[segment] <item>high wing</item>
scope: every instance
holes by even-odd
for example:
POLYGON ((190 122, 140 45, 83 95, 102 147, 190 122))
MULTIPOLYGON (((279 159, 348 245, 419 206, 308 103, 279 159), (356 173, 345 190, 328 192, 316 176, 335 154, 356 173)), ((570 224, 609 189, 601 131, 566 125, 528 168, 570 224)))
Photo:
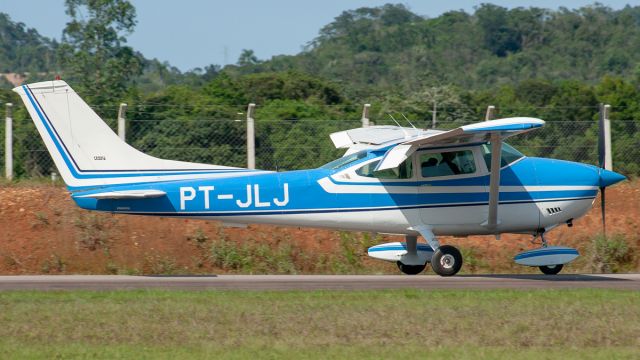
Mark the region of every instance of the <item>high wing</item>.
POLYGON ((487 142, 492 140, 492 134, 497 134, 501 140, 511 136, 523 133, 543 126, 545 122, 539 119, 522 117, 508 118, 483 122, 462 126, 446 132, 430 133, 407 139, 389 150, 375 170, 383 170, 397 167, 419 148, 435 146, 451 146, 487 142))
POLYGON ((439 134, 444 132, 437 130, 426 130, 404 127, 383 125, 381 126, 374 126, 363 128, 357 128, 330 134, 330 137, 336 148, 349 148, 344 155, 346 156, 361 150, 384 147, 402 142, 411 139, 439 134))

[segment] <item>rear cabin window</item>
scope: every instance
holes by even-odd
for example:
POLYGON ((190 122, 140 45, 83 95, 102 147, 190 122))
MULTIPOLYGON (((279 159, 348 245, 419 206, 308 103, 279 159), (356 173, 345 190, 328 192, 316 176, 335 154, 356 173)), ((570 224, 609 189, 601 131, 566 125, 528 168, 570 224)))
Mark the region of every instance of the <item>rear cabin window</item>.
MULTIPOLYGON (((508 165, 525 156, 517 150, 511 146, 503 142, 502 146, 501 157, 501 168, 508 165)), ((486 143, 488 144, 483 144, 481 148, 484 160, 488 170, 491 171, 491 143, 486 143)))
POLYGON ((472 150, 462 150, 460 151, 426 153, 422 153, 419 157, 422 177, 437 177, 468 174, 476 173, 476 167, 472 150))
POLYGON ((367 151, 360 151, 360 152, 343 157, 330 162, 320 167, 326 169, 334 170, 340 168, 364 158, 367 156, 367 151))
POLYGON ((376 178, 383 179, 408 179, 412 177, 412 158, 409 158, 397 167, 380 171, 374 171, 374 170, 381 160, 379 160, 368 163, 356 170, 356 174, 360 176, 376 178))

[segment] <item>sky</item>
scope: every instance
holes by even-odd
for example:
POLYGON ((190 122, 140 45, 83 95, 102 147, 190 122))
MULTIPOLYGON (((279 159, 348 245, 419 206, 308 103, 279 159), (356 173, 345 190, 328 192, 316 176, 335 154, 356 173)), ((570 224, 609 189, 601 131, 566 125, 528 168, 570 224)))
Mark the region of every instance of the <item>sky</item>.
MULTIPOLYGON (((460 9, 470 12, 483 1, 510 8, 532 6, 555 9, 561 6, 572 9, 592 4, 595 1, 569 0, 478 0, 474 1, 456 0, 439 1, 427 0, 384 1, 372 0, 312 0, 183 0, 179 1, 131 0, 137 11, 137 25, 134 32, 128 36, 128 44, 148 57, 166 61, 184 71, 212 64, 223 65, 236 62, 242 49, 253 49, 259 59, 267 59, 280 54, 292 55, 300 52, 305 45, 316 37, 321 27, 329 23, 343 11, 363 7, 374 7, 389 3, 403 3, 416 14, 429 17, 436 17, 447 11, 460 9)), ((8 13, 12 20, 25 23, 27 27, 34 28, 42 35, 59 40, 66 23, 69 19, 64 10, 64 0, 0 0, 0 12, 8 13)), ((598 2, 615 9, 620 9, 627 5, 640 5, 640 0, 602 0, 598 2)))

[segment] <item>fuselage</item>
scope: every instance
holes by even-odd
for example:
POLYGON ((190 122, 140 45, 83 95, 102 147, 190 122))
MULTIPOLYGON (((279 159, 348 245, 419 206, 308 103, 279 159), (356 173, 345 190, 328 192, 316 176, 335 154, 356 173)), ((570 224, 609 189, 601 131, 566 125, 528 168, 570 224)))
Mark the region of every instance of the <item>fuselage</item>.
MULTIPOLYGON (((360 152, 352 161, 316 169, 284 172, 260 172, 249 175, 125 185, 127 190, 157 189, 166 192, 166 196, 148 199, 95 199, 78 196, 106 190, 103 188, 73 193, 73 198, 82 208, 116 213, 220 220, 224 222, 240 224, 255 223, 367 231, 398 234, 417 234, 411 227, 417 224, 429 224, 436 235, 463 235, 498 233, 535 233, 583 216, 591 207, 602 183, 601 169, 585 164, 550 159, 515 156, 501 168, 498 222, 497 229, 488 229, 484 223, 487 219, 489 196, 489 167, 483 156, 481 144, 449 149, 426 149, 418 151, 406 164, 404 172, 394 178, 393 172, 380 177, 366 170, 384 155, 384 149, 360 152), (429 163, 420 160, 436 152, 440 154, 447 152, 466 153, 465 168, 454 173, 439 173, 433 176, 429 163)), ((108 190, 118 191, 119 186, 110 186, 108 190)))

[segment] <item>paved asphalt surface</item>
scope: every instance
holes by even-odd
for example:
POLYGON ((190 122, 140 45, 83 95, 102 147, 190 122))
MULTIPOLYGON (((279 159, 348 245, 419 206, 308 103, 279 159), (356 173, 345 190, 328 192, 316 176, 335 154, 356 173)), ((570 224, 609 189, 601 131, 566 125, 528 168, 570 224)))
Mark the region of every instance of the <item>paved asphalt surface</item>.
POLYGON ((450 277, 441 277, 434 275, 405 276, 401 275, 252 275, 188 276, 120 276, 90 275, 0 276, 0 291, 13 290, 95 290, 140 289, 227 290, 316 290, 320 289, 343 290, 391 289, 406 288, 429 289, 547 289, 570 288, 600 288, 640 290, 640 274, 593 275, 563 274, 554 276, 542 275, 466 275, 450 277))

